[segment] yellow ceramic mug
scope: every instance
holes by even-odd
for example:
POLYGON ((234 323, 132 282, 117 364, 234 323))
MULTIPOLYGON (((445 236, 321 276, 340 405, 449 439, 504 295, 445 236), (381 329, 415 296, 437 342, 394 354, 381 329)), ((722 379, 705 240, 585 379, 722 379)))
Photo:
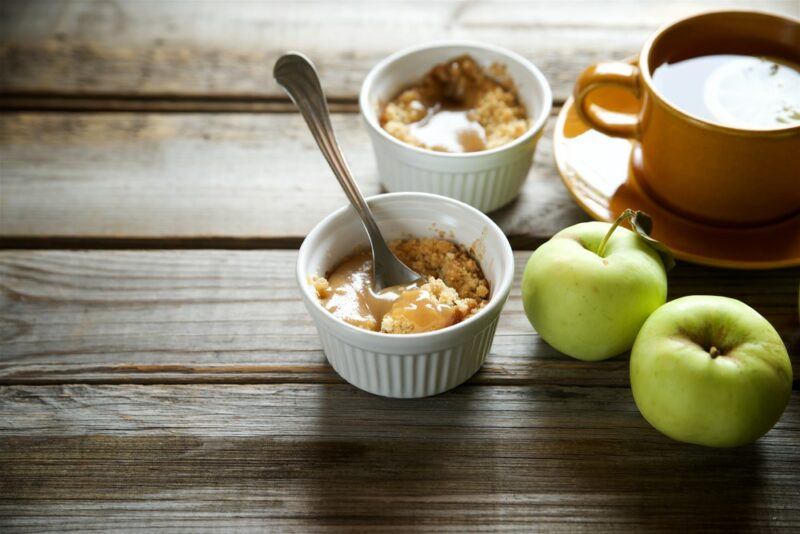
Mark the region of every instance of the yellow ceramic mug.
POLYGON ((662 29, 648 40, 635 63, 617 62, 601 63, 588 68, 581 75, 574 88, 575 107, 582 118, 596 129, 609 135, 637 140, 632 157, 632 166, 637 179, 652 197, 679 214, 706 223, 751 226, 780 220, 800 214, 800 124, 769 130, 736 128, 717 124, 692 115, 671 104, 654 86, 652 76, 656 66, 682 59, 712 54, 745 54, 775 56, 800 63, 800 21, 764 13, 740 11, 709 12, 680 20, 662 29), (637 114, 622 113, 600 107, 587 96, 596 88, 610 85, 625 87, 641 101, 641 108, 637 114))

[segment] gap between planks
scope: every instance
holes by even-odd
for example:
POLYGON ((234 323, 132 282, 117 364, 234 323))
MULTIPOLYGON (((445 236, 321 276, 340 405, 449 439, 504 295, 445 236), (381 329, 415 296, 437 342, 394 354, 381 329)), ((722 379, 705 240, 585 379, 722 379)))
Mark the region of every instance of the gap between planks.
MULTIPOLYGON (((128 237, 86 236, 76 237, 24 236, 4 237, 0 235, 0 250, 178 250, 298 250, 305 236, 292 236, 268 238, 242 238, 222 236, 165 238, 161 237, 128 237)), ((533 250, 545 242, 548 238, 525 235, 507 235, 513 250, 533 250)))
MULTIPOLYGON (((16 112, 20 111, 33 112, 149 112, 172 113, 296 113, 296 108, 289 98, 252 96, 176 95, 93 94, 27 93, 0 93, 0 112, 16 112)), ((347 98, 328 97, 329 111, 339 113, 359 113, 358 97, 347 98)), ((553 107, 558 107, 564 104, 564 99, 556 98, 553 102, 553 107)))
MULTIPOLYGON (((147 386, 168 385, 182 386, 189 385, 333 385, 349 386, 358 389, 337 376, 331 367, 330 372, 332 376, 328 379, 313 377, 305 379, 270 378, 263 373, 256 373, 239 377, 233 377, 229 374, 217 376, 206 374, 197 377, 190 373, 182 373, 183 378, 162 376, 130 378, 105 378, 77 380, 73 378, 66 381, 51 379, 17 377, 10 379, 0 379, 0 387, 25 386, 41 387, 58 386, 110 386, 133 385, 147 386)), ((470 386, 516 388, 542 387, 607 389, 614 390, 629 390, 631 385, 619 384, 578 384, 571 382, 559 382, 511 378, 491 378, 473 377, 452 389, 470 386)), ((796 392, 800 391, 800 379, 795 378, 792 384, 792 391, 796 392)), ((445 392, 433 396, 442 396, 445 392)))
MULTIPOLYGON (((106 112, 213 113, 296 113, 296 108, 289 98, 233 95, 221 95, 162 94, 142 95, 118 93, 108 94, 81 94, 38 92, 10 93, 0 94, 0 111, 53 112, 106 112)), ((328 104, 331 112, 346 113, 357 113, 359 110, 357 97, 347 98, 328 97, 328 104)))

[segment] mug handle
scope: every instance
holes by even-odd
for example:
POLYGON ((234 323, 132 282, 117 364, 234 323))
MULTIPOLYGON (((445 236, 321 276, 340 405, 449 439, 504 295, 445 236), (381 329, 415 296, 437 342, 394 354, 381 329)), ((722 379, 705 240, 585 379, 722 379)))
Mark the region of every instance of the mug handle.
POLYGON ((586 98, 590 92, 601 86, 617 86, 629 90, 636 98, 640 98, 640 77, 639 69, 636 65, 625 62, 603 62, 591 66, 583 71, 576 82, 573 92, 576 111, 583 121, 589 124, 595 129, 601 132, 614 137, 633 138, 638 137, 640 121, 636 114, 615 112, 603 108, 595 104, 589 105, 586 98))

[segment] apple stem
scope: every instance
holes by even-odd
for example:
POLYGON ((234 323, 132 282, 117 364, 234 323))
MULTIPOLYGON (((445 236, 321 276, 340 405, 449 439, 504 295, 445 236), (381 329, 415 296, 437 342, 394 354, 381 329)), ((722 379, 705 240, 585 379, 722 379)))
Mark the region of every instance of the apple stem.
POLYGON ((709 350, 710 357, 713 359, 717 357, 720 354, 718 349, 714 346, 711 346, 709 350))
POLYGON ((618 226, 625 221, 633 217, 634 211, 630 209, 626 209, 615 221, 611 226, 601 242, 598 248, 597 252, 598 256, 603 257, 603 254, 608 241, 609 241, 611 236, 618 226))

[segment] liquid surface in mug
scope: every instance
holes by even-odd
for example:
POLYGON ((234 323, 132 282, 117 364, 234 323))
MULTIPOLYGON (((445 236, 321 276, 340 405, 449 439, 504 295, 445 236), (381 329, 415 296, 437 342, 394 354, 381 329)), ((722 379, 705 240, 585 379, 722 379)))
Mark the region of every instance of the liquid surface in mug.
POLYGON ((800 125, 800 65, 786 60, 770 57, 729 54, 714 54, 686 59, 673 63, 665 63, 657 67, 652 74, 654 86, 673 104, 683 111, 702 119, 731 127, 749 129, 776 129, 800 125))

